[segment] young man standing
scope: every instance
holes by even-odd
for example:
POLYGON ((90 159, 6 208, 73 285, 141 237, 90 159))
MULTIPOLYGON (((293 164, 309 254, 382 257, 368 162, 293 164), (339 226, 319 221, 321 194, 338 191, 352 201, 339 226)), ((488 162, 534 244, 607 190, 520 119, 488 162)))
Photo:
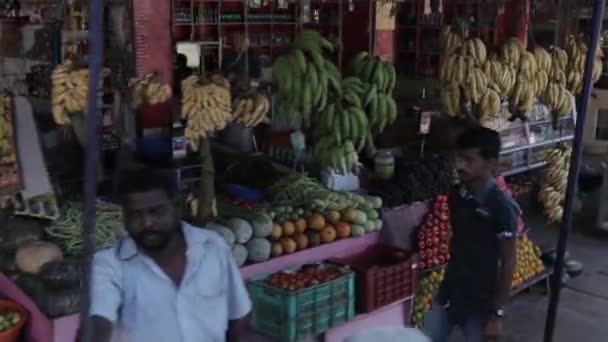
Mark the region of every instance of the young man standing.
POLYGON ((125 173, 120 181, 125 225, 128 235, 111 248, 97 252, 93 260, 91 290, 91 308, 89 313, 93 330, 93 342, 193 342, 208 341, 213 342, 238 341, 237 326, 250 311, 251 304, 238 268, 233 260, 230 249, 217 234, 180 221, 173 192, 167 177, 153 170, 144 169, 125 173))
POLYGON ((493 173, 496 168, 501 147, 499 134, 495 131, 482 127, 475 127, 467 130, 458 138, 456 146, 456 166, 462 183, 449 194, 452 232, 451 245, 451 258, 447 267, 446 276, 432 310, 427 317, 425 326, 433 342, 446 342, 454 326, 461 326, 469 342, 489 342, 498 341, 502 334, 502 318, 504 314, 504 306, 509 298, 513 273, 516 265, 516 236, 518 213, 518 205, 500 190, 496 184, 493 173))

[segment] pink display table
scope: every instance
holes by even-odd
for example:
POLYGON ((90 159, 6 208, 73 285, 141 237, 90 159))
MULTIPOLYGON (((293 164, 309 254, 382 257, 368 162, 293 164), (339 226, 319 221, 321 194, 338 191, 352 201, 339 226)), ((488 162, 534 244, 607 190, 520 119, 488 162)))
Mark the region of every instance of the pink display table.
MULTIPOLYGON (((367 248, 380 242, 381 234, 377 232, 360 237, 349 238, 277 258, 261 263, 249 265, 240 269, 244 280, 261 275, 275 272, 288 267, 308 262, 317 261, 333 258, 345 258, 362 252, 367 248)), ((26 308, 31 312, 37 313, 28 330, 30 338, 27 342, 75 342, 79 321, 79 315, 77 314, 50 320, 38 311, 34 303, 14 285, 0 273, 0 283, 5 297, 12 298, 21 303, 27 303, 26 308), (11 285, 10 295, 6 294, 3 279, 11 285)), ((306 341, 342 342, 345 338, 365 329, 382 326, 394 325, 409 326, 411 297, 370 313, 358 315, 352 320, 342 325, 331 329, 320 336, 312 337, 306 341)), ((411 227, 418 224, 427 209, 427 205, 422 203, 415 205, 395 209, 401 212, 398 220, 384 211, 383 216, 385 227, 382 231, 382 242, 407 248, 411 227)), ((245 341, 252 342, 269 342, 274 340, 249 330, 245 332, 245 341)))

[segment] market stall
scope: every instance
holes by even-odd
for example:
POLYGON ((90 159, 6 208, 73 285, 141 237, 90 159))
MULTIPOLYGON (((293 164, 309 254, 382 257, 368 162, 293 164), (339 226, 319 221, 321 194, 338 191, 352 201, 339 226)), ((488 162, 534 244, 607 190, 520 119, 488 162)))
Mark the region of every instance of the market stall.
MULTIPOLYGON (((431 141, 434 121, 449 122, 445 147, 458 128, 475 122, 498 130, 503 140, 504 176, 541 171, 543 190, 537 194, 548 222, 568 222, 572 199, 562 200, 573 182, 570 159, 580 153, 568 143, 579 135, 586 99, 576 115, 573 96, 588 93, 589 85, 602 75, 602 54, 584 61, 596 40, 570 36, 562 47, 527 43, 519 31, 500 39, 503 29, 493 35, 459 16, 462 11, 458 5, 450 6, 455 24, 449 25, 441 10, 417 3, 415 18, 415 47, 419 48, 429 25, 444 25, 432 34, 438 43, 436 57, 423 58, 426 53, 416 52, 415 70, 436 66, 440 105, 428 100, 410 111, 392 95, 403 71, 395 67, 386 39, 393 36, 396 4, 353 3, 227 2, 172 1, 154 9, 140 2, 134 8, 134 66, 115 60, 105 63, 99 0, 90 3, 89 59, 83 60, 84 52, 60 53, 50 71, 50 87, 42 104, 7 92, 0 103, 0 193, 12 216, 2 237, 2 286, 2 294, 29 310, 23 335, 29 341, 75 341, 81 308, 87 308, 90 257, 94 251, 111 245, 123 234, 121 208, 115 204, 104 185, 126 165, 135 161, 160 166, 174 178, 186 219, 218 233, 230 247, 251 293, 253 308, 247 341, 299 341, 321 336, 324 341, 338 341, 368 327, 380 325, 421 325, 442 279, 449 258, 450 222, 446 193, 455 180, 449 152, 431 141), (80 178, 68 183, 49 160, 48 139, 40 139, 40 127, 72 132, 76 145, 87 149, 74 160, 80 178), (364 17, 372 28, 364 40, 352 42, 341 33, 349 24, 364 17), (386 139, 388 128, 416 121, 418 134, 404 137, 407 146, 386 139), (124 148, 132 143, 136 159, 124 162, 121 152, 104 159, 104 147, 124 148), (44 140, 40 149, 22 150, 22 139, 44 140), (44 220, 26 229, 14 228, 33 217, 44 220), (46 167, 52 180, 33 188, 30 179, 47 179, 46 167), (32 103, 29 115, 21 115, 22 102, 32 103), (50 113, 43 124, 33 112, 50 113), (99 135, 99 118, 110 128, 99 135), (172 65, 173 50, 183 58, 172 65), (242 149, 227 147, 225 142, 236 142, 242 149), (100 159, 113 160, 113 170, 100 159)), ((518 244, 518 265, 513 281, 513 295, 549 277, 552 265, 543 263, 538 247, 528 238, 522 222, 518 244)), ((22 325, 26 317, 17 308, 7 315, 11 325, 22 325)), ((111 31, 116 29, 120 11, 114 8, 111 31)), ((84 8, 68 8, 72 18, 84 8)))

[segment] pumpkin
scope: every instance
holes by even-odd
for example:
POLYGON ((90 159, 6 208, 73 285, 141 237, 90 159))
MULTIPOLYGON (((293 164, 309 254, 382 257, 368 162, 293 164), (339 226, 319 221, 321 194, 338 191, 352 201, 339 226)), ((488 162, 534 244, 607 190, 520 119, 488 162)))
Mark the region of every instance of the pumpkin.
POLYGON ((283 253, 283 247, 281 243, 279 242, 275 242, 272 244, 272 248, 271 253, 272 257, 277 257, 282 255, 283 253))
POLYGON ((366 212, 367 216, 367 218, 371 220, 375 220, 379 218, 379 214, 377 210, 373 209, 366 212))
POLYGON ((352 222, 357 224, 364 225, 367 221, 368 220, 367 216, 365 212, 359 210, 355 210, 356 215, 354 220, 352 222))
POLYGON ((335 240, 336 238, 336 230, 331 226, 326 226, 321 232, 321 240, 325 243, 331 242, 335 240))
POLYGON ((305 219, 301 218, 299 218, 294 222, 295 226, 295 229, 296 233, 304 233, 307 227, 307 223, 305 219))
POLYGON ((308 227, 315 230, 320 231, 324 228, 326 224, 325 219, 321 214, 317 213, 314 213, 308 220, 308 227))
POLYGON ((308 239, 308 246, 312 248, 313 247, 319 246, 321 243, 321 238, 319 233, 315 231, 310 230, 306 232, 306 235, 308 239))
POLYGON ((374 220, 375 226, 376 226, 375 229, 377 231, 381 230, 383 225, 383 221, 379 219, 378 220, 374 220))
POLYGON ((245 246, 248 252, 247 260, 254 262, 260 262, 268 260, 270 256, 271 250, 271 244, 267 239, 263 238, 252 238, 245 246))
POLYGON ((28 241, 23 243, 17 248, 15 256, 15 262, 17 269, 25 273, 38 274, 43 265, 49 262, 63 260, 63 254, 60 248, 56 245, 52 243, 44 241, 28 241))
POLYGON ((331 210, 326 213, 326 219, 330 224, 334 224, 338 223, 341 217, 341 216, 339 212, 335 210, 331 210))
POLYGON ((336 234, 337 238, 346 238, 351 236, 351 225, 346 222, 340 221, 342 222, 338 222, 335 226, 336 234))
POLYGON ((286 221, 282 223, 283 235, 286 236, 291 236, 295 233, 296 229, 295 225, 293 222, 289 221, 286 221))
POLYGON ((283 229, 281 225, 275 223, 274 225, 273 223, 273 228, 270 237, 273 241, 277 241, 282 237, 283 233, 283 229))
POLYGON ((296 251, 297 247, 297 246, 296 242, 292 239, 288 237, 283 237, 281 240, 281 246, 282 244, 284 254, 290 254, 296 251))
POLYGON ((308 240, 307 236, 303 233, 297 233, 293 236, 293 240, 296 242, 297 250, 302 250, 307 248, 308 246, 308 240))

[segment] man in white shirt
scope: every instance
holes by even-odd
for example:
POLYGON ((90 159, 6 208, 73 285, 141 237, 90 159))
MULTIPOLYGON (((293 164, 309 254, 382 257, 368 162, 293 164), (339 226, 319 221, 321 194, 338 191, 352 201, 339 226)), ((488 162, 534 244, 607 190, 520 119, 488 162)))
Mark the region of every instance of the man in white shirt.
POLYGON ((123 203, 125 225, 128 235, 111 248, 95 253, 92 270, 90 315, 94 342, 203 342, 238 341, 238 327, 251 309, 251 302, 238 268, 232 258, 230 249, 216 233, 201 229, 180 221, 171 185, 164 175, 149 169, 125 172, 120 185, 123 203))

